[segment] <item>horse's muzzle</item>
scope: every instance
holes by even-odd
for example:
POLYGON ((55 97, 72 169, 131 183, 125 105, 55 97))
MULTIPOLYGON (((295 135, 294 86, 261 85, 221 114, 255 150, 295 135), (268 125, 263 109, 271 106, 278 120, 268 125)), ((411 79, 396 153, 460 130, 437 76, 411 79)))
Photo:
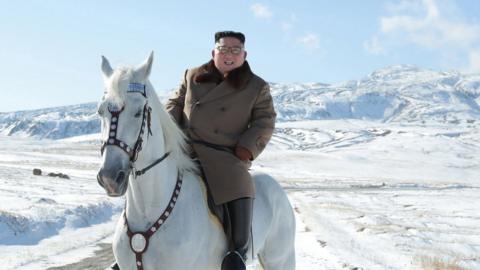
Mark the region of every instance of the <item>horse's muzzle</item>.
POLYGON ((97 175, 97 180, 100 186, 102 186, 107 192, 108 196, 116 197, 124 195, 126 191, 128 185, 128 181, 129 171, 119 170, 114 173, 111 171, 101 168, 97 175))

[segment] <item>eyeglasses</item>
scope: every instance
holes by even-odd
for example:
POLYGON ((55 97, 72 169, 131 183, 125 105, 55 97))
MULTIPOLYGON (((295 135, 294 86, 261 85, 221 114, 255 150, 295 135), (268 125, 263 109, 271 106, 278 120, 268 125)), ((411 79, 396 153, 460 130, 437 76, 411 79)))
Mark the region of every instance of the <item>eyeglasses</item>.
POLYGON ((234 55, 238 55, 243 51, 243 47, 235 47, 221 46, 217 46, 216 48, 221 54, 225 54, 230 53, 234 55))

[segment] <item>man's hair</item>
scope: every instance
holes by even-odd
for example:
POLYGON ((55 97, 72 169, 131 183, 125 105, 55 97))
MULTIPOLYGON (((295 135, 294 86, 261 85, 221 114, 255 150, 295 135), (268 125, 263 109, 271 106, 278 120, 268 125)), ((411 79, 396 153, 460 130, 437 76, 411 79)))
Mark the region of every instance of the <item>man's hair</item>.
POLYGON ((243 44, 245 43, 245 38, 244 34, 240 32, 228 31, 220 31, 215 33, 215 43, 216 43, 222 38, 228 37, 232 37, 236 38, 241 41, 242 45, 243 44))

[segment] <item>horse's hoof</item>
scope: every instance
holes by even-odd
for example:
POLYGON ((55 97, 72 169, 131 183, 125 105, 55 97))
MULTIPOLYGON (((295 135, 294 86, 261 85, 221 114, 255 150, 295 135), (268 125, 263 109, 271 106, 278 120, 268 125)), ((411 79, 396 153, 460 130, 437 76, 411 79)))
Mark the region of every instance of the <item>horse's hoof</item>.
POLYGON ((245 262, 241 255, 236 251, 232 251, 227 253, 222 262, 221 269, 224 270, 246 270, 246 267, 245 262))

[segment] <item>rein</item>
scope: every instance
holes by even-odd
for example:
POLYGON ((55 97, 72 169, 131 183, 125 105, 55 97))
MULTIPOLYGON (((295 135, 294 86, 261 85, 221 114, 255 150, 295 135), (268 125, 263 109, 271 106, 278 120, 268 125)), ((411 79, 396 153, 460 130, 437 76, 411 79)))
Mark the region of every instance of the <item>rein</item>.
POLYGON ((147 172, 148 170, 152 168, 156 165, 160 163, 166 158, 169 156, 170 152, 166 152, 162 157, 158 159, 148 166, 141 170, 136 170, 132 171, 132 173, 135 177, 140 176, 147 172))

